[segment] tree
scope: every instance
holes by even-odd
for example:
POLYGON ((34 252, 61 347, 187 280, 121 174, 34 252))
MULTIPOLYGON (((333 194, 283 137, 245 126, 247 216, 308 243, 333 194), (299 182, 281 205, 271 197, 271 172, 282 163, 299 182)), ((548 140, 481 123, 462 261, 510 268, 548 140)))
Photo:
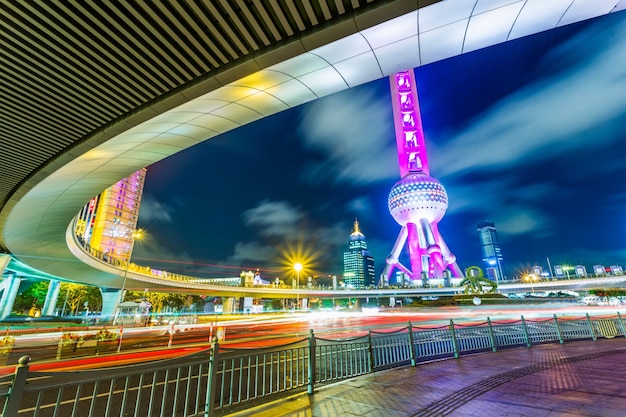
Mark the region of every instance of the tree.
POLYGON ((99 288, 75 283, 61 282, 59 297, 57 301, 57 307, 62 309, 63 314, 71 313, 72 314, 76 314, 80 311, 80 307, 86 302, 91 310, 100 310, 102 305, 102 300, 99 288))
POLYGON ((21 313, 24 312, 28 312, 32 307, 39 309, 43 308, 45 301, 49 285, 49 281, 41 281, 37 282, 34 282, 18 294, 13 305, 13 311, 21 313))
POLYGON ((465 277, 460 283, 461 286, 465 286, 464 293, 469 294, 480 294, 485 293, 484 288, 485 286, 489 286, 491 288, 486 292, 490 293, 494 293, 497 288, 497 283, 484 276, 482 269, 476 266, 471 266, 465 270, 465 277))

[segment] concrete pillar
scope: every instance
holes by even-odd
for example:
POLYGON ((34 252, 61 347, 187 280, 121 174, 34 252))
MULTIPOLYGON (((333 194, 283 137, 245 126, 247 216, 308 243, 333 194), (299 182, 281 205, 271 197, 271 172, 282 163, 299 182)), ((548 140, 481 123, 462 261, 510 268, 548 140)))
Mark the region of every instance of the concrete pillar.
POLYGON ((60 290, 60 280, 50 280, 48 290, 45 301, 42 313, 43 316, 50 316, 55 315, 55 310, 60 290))
POLYGON ((235 312, 236 308, 237 302, 236 298, 232 297, 229 297, 224 300, 223 307, 223 314, 232 314, 235 312))
POLYGON ((104 288, 100 288, 102 299, 102 303, 101 320, 106 321, 111 321, 114 319, 119 301, 121 296, 122 290, 120 289, 104 288))
POLYGON ((7 254, 0 254, 0 276, 3 274, 9 263, 11 259, 11 256, 7 254))
POLYGON ((0 299, 0 319, 3 319, 10 315, 13 307, 16 296, 18 293, 19 289, 22 279, 15 276, 16 275, 11 274, 4 280, 0 286, 0 291, 2 291, 2 296, 0 299))

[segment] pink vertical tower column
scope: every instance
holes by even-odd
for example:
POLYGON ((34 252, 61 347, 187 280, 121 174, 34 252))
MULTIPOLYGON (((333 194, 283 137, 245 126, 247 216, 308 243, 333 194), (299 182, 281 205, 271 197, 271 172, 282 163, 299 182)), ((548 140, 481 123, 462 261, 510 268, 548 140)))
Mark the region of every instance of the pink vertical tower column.
POLYGON ((413 69, 396 73, 390 79, 398 158, 401 179, 392 187, 388 200, 389 212, 402 227, 392 250, 387 259, 387 264, 383 273, 388 282, 393 270, 397 268, 409 276, 415 285, 419 285, 420 279, 425 286, 429 278, 444 278, 447 270, 452 277, 461 277, 462 273, 456 262, 456 258, 450 251, 438 231, 438 222, 443 218, 448 206, 447 194, 442 184, 430 175, 413 69), (408 246, 410 269, 400 262, 399 257, 406 242, 408 246))

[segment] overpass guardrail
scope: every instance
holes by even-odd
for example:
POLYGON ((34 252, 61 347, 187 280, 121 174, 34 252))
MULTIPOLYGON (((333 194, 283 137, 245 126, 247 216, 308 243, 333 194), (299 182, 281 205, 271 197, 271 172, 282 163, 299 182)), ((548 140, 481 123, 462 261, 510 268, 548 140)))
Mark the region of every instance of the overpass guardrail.
POLYGON ((564 318, 526 320, 523 316, 517 321, 497 323, 490 320, 477 324, 459 325, 450 320, 449 325, 424 328, 415 326, 409 321, 406 327, 392 330, 378 331, 372 330, 352 338, 332 339, 317 337, 312 329, 307 337, 288 344, 264 348, 223 348, 216 339, 209 349, 185 357, 123 367, 69 372, 33 372, 29 370, 29 357, 21 357, 14 374, 0 378, 0 403, 4 417, 37 417, 56 416, 89 417, 125 416, 142 417, 198 417, 219 416, 298 392, 313 394, 317 387, 385 369, 407 366, 442 358, 458 358, 466 354, 547 343, 563 343, 567 341, 622 337, 626 335, 623 318, 618 312, 616 316, 564 318))

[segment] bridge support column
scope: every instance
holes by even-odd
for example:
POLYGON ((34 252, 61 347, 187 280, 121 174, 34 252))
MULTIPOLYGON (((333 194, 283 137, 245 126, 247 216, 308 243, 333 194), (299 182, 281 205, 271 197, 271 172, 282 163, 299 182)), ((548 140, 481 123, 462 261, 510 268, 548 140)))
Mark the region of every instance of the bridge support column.
POLYGON ((21 283, 22 279, 15 276, 16 275, 11 274, 4 280, 0 286, 0 290, 2 291, 2 296, 0 299, 0 319, 3 319, 10 315, 21 283))
POLYGON ((3 274, 9 263, 11 259, 11 256, 7 254, 0 254, 0 276, 3 274))
POLYGON ((50 280, 48 290, 44 304, 42 315, 46 316, 50 316, 55 315, 55 310, 60 290, 60 280, 50 280))
POLYGON ((234 297, 229 297, 224 300, 223 307, 223 314, 232 314, 235 312, 237 303, 237 299, 234 297))
POLYGON ((102 303, 101 320, 106 321, 113 321, 120 299, 122 291, 121 289, 100 288, 102 299, 102 303))

